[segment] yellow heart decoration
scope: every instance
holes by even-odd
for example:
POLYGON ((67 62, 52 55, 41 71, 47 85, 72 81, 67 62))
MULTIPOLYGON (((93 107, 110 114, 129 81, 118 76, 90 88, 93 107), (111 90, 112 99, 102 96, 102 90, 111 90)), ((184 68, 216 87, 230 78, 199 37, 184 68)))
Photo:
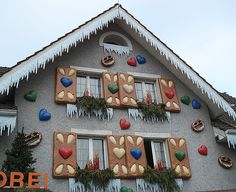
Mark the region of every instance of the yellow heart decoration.
POLYGON ((124 83, 123 88, 125 91, 125 92, 129 94, 133 92, 133 88, 134 89, 132 85, 125 84, 124 83))
POLYGON ((113 152, 118 159, 120 159, 125 155, 125 151, 124 148, 115 148, 114 147, 113 152))

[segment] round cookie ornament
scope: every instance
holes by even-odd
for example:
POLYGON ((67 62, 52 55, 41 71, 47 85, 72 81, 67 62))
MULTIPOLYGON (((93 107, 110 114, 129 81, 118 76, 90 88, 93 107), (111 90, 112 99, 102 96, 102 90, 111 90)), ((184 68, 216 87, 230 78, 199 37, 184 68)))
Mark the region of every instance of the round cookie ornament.
POLYGON ((218 162, 223 168, 228 169, 232 167, 233 165, 233 160, 230 158, 226 156, 222 155, 218 158, 218 162))
POLYGON ((203 121, 201 120, 197 120, 195 121, 191 124, 192 130, 196 132, 200 132, 203 131, 205 126, 203 121))
POLYGON ((102 57, 101 62, 103 66, 108 67, 112 66, 115 62, 115 58, 112 56, 111 55, 107 55, 107 56, 102 57))

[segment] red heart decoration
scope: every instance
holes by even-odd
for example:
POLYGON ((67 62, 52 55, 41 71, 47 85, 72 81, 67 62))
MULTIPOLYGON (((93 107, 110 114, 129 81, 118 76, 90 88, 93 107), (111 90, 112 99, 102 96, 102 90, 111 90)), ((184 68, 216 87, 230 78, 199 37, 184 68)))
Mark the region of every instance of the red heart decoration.
POLYGON ((203 155, 207 155, 208 154, 208 150, 206 146, 205 145, 201 145, 198 149, 199 154, 203 155))
POLYGON ((131 125, 130 122, 125 119, 120 119, 120 125, 121 129, 129 129, 131 125))
POLYGON ((65 159, 69 158, 72 154, 72 150, 64 147, 61 147, 59 150, 59 154, 65 159))
POLYGON ((175 92, 172 90, 168 90, 164 92, 166 93, 164 94, 168 97, 167 98, 171 99, 175 96, 175 92))
POLYGON ((136 66, 137 64, 135 57, 132 57, 128 59, 127 64, 131 66, 136 66))

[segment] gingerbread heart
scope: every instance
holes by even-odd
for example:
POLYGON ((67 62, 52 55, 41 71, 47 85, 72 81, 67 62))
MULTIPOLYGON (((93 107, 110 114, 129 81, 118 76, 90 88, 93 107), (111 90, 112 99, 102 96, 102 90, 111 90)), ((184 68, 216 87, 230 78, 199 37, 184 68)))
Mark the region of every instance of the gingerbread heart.
POLYGON ((59 149, 59 153, 63 158, 64 159, 68 159, 72 154, 72 150, 68 148, 62 147, 59 149))
POLYGON ((164 94, 168 97, 166 98, 172 99, 175 95, 174 91, 172 90, 168 90, 164 92, 166 93, 164 94))
POLYGON ((124 83, 123 88, 125 91, 125 92, 129 94, 133 92, 134 87, 131 85, 125 84, 124 83))
POLYGON ((127 63, 128 65, 136 67, 137 63, 135 57, 132 57, 128 59, 127 63))
POLYGON ((113 149, 113 152, 118 159, 120 159, 125 155, 125 151, 124 148, 117 148, 117 147, 113 149))
POLYGON ((132 148, 130 151, 131 155, 137 160, 142 156, 142 151, 138 148, 132 148))
POLYGON ((68 87, 74 82, 69 78, 65 77, 62 77, 60 81, 61 81, 62 85, 67 88, 68 87))
POLYGON ((131 125, 130 122, 125 119, 120 119, 120 125, 121 129, 129 129, 131 125))

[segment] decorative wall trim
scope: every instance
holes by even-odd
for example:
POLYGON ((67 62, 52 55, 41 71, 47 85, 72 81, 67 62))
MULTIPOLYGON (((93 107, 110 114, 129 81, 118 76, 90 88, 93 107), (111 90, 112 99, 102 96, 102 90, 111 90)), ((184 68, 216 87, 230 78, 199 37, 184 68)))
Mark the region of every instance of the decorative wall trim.
POLYGON ((171 133, 159 133, 145 132, 135 132, 134 134, 138 136, 141 136, 145 138, 152 138, 161 139, 165 139, 171 137, 171 133))
POLYGON ((80 72, 83 72, 87 74, 87 73, 94 74, 100 74, 104 72, 107 72, 107 70, 103 69, 91 68, 85 67, 71 66, 69 67, 72 68, 80 72))
POLYGON ((112 131, 108 130, 97 130, 81 129, 76 129, 72 128, 71 131, 72 132, 73 132, 79 135, 84 136, 82 135, 87 136, 101 136, 112 135, 112 131))

